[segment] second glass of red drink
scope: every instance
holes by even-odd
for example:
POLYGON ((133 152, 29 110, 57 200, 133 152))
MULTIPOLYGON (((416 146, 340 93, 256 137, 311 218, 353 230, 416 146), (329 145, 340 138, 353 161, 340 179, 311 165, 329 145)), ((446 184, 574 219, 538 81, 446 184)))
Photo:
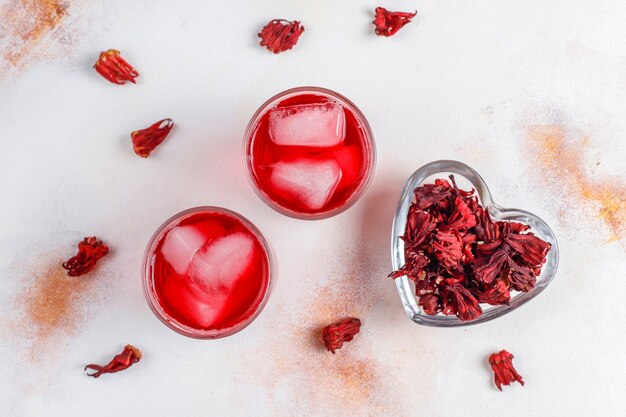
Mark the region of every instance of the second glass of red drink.
POLYGON ((359 109, 346 98, 333 91, 316 87, 301 87, 285 91, 271 98, 259 108, 250 121, 244 137, 244 157, 249 179, 255 191, 265 203, 276 210, 291 217, 311 220, 331 217, 349 208, 363 193, 371 181, 375 166, 375 144, 369 124, 359 109))
POLYGON ((268 245, 258 229, 246 219, 234 212, 220 207, 197 207, 180 213, 169 219, 155 232, 146 249, 143 267, 143 287, 149 305, 157 317, 170 328, 189 337, 205 339, 224 337, 240 331, 254 320, 263 308, 269 296, 272 279, 272 259, 268 245))

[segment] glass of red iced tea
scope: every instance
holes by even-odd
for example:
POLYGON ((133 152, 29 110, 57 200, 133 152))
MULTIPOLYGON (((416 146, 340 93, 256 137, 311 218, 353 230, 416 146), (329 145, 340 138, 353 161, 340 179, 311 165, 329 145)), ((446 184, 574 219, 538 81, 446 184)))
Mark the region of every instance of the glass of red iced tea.
POLYGON ((157 317, 170 328, 186 336, 203 339, 224 337, 242 330, 256 318, 266 303, 271 289, 273 265, 269 246, 257 228, 249 221, 233 211, 217 207, 197 207, 177 214, 165 222, 153 235, 146 249, 143 265, 143 289, 149 305, 157 317))
POLYGON ((363 193, 371 181, 375 167, 375 144, 369 124, 359 109, 351 101, 339 94, 327 89, 315 87, 299 87, 282 92, 271 98, 260 107, 249 122, 244 139, 244 157, 249 179, 255 191, 265 203, 279 212, 292 217, 311 220, 331 217, 349 208, 363 193))

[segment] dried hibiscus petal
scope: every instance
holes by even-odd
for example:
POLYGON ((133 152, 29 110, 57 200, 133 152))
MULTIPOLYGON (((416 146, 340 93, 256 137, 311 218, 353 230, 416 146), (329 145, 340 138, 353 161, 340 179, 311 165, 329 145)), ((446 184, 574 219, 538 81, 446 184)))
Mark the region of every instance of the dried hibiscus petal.
POLYGON ((441 230, 436 233, 432 244, 432 248, 436 257, 444 268, 449 272, 452 273, 461 269, 460 263, 463 256, 463 243, 461 237, 458 232, 455 231, 449 232, 441 230))
POLYGON ((442 313, 448 315, 457 315, 461 320, 466 321, 473 320, 477 318, 482 314, 482 310, 477 300, 466 287, 460 284, 453 285, 444 287, 441 291, 442 299, 442 313))
POLYGON ((137 348, 131 345, 126 345, 121 353, 117 355, 106 365, 102 366, 95 364, 89 364, 84 368, 85 372, 88 369, 96 371, 96 372, 86 375, 96 378, 105 373, 115 373, 126 369, 135 363, 137 363, 142 357, 141 351, 137 348))
POLYGON ((441 306, 439 300, 437 296, 433 294, 425 294, 419 298, 419 303, 418 301, 419 306, 423 309, 425 313, 431 315, 435 315, 441 310, 441 306))
POLYGON ((415 198, 415 204, 418 209, 423 210, 442 202, 446 202, 452 194, 452 188, 447 181, 437 179, 434 184, 427 184, 416 188, 414 192, 415 198))
POLYGON ((508 263, 508 275, 507 277, 510 283, 512 288, 518 291, 527 292, 531 290, 535 286, 536 282, 536 277, 534 272, 532 268, 526 266, 522 266, 513 260, 511 258, 508 263))
POLYGON ((508 304, 510 297, 510 292, 507 284, 504 279, 499 278, 494 281, 492 285, 483 290, 476 289, 471 291, 477 298, 480 303, 486 303, 491 305, 495 305, 508 304))
POLYGON ((360 330, 361 322, 358 318, 353 318, 349 317, 328 326, 323 329, 322 336, 325 347, 332 353, 335 354, 335 351, 341 348, 345 342, 350 342, 360 330))
POLYGON ((410 22, 417 14, 417 12, 412 13, 402 12, 392 12, 382 7, 377 7, 375 10, 375 16, 373 22, 375 26, 375 33, 380 36, 390 37, 399 31, 403 26, 410 22))
POLYGON ((514 356, 505 350, 490 355, 489 362, 494 373, 494 380, 497 387, 502 392, 502 385, 509 386, 511 383, 516 381, 523 386, 524 382, 521 375, 519 375, 513 366, 512 361, 514 356))
POLYGON ((551 246, 550 244, 531 234, 507 234, 504 239, 507 244, 515 251, 531 266, 540 266, 544 264, 546 260, 546 256, 551 246))
POLYGON ((135 83, 135 79, 139 74, 129 63, 122 58, 119 51, 114 49, 109 49, 108 51, 102 52, 94 66, 97 72, 110 82, 121 85, 128 81, 135 83))
POLYGON ((491 284, 497 276, 501 273, 504 266, 508 263, 510 251, 508 248, 502 248, 493 254, 488 258, 481 258, 480 261, 475 264, 474 272, 476 280, 484 284, 491 284))
POLYGON ((405 242, 407 244, 413 247, 421 245, 436 227, 436 223, 433 216, 422 210, 414 210, 409 213, 407 222, 408 226, 406 231, 409 232, 401 237, 405 242))
POLYGON ((173 121, 168 118, 159 121, 147 128, 142 130, 132 132, 131 136, 134 152, 143 158, 147 158, 155 148, 163 142, 170 132, 174 125, 173 121))
POLYGON ((484 209, 478 205, 476 212, 477 223, 475 229, 477 237, 481 240, 486 243, 490 243, 496 240, 500 237, 500 230, 497 224, 493 222, 489 214, 488 209, 484 209))
POLYGON ((454 211, 448 218, 446 224, 441 226, 441 230, 466 230, 473 227, 477 224, 476 218, 465 201, 461 198, 457 197, 454 202, 454 211))
POLYGON ((265 47, 275 54, 291 49, 296 45, 301 35, 305 29, 300 23, 299 21, 289 21, 282 19, 276 19, 271 21, 265 26, 261 30, 258 35, 261 40, 260 45, 265 47))
POLYGON ((94 267, 98 260, 106 255, 109 250, 107 245, 95 237, 85 237, 78 245, 78 253, 62 264, 62 267, 67 270, 69 276, 79 276, 90 272, 94 267))
POLYGON ((475 257, 474 252, 474 248, 477 238, 475 234, 471 233, 466 233, 462 235, 463 247, 463 251, 462 264, 470 264, 474 262, 475 257))

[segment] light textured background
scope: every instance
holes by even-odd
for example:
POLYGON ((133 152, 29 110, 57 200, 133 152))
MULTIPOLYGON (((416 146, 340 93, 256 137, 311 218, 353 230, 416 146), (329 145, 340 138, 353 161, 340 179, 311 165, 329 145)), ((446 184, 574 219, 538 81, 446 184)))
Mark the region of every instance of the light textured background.
POLYGON ((311 415, 475 416, 498 415, 620 416, 625 414, 626 325, 626 242, 620 208, 612 229, 605 221, 610 204, 576 188, 580 179, 607 190, 604 196, 619 205, 624 203, 626 108, 626 4, 621 1, 384 1, 389 9, 419 9, 419 18, 391 39, 374 37, 371 23, 375 1, 98 1, 66 0, 67 16, 33 35, 28 29, 33 17, 21 10, 53 1, 0 0, 0 48, 0 312, 0 416, 220 415, 245 416, 311 415), (561 243, 561 267, 553 284, 538 298, 508 316, 474 327, 448 330, 419 327, 406 318, 390 280, 389 233, 394 208, 405 179, 422 164, 444 157, 464 161, 483 174, 499 204, 531 210, 551 223, 561 243), (262 102, 279 91, 299 85, 318 85, 336 90, 355 102, 370 121, 378 147, 378 168, 370 190, 353 208, 335 218, 314 222, 296 221, 273 212, 256 197, 246 180, 241 161, 241 140, 248 119, 262 102), (265 312, 244 332, 219 341, 195 341, 171 332, 150 313, 140 289, 140 266, 143 249, 153 231, 170 215, 196 205, 222 205, 251 218, 272 244, 278 265, 277 282, 265 312), (91 287, 74 304, 72 316, 44 337, 28 317, 29 289, 46 277, 41 271, 74 253, 76 241, 93 233, 105 239, 113 251, 89 278, 91 287), (311 330, 343 314, 356 314, 364 320, 363 332, 335 357, 320 351, 311 330), (256 45, 256 32, 271 18, 300 19, 307 30, 294 50, 275 56, 256 45), (141 74, 137 85, 113 86, 90 69, 100 50, 117 47, 141 74), (133 155, 128 134, 167 116, 177 124, 169 139, 146 161, 133 155), (94 380, 81 373, 85 363, 106 361, 128 342, 142 348, 145 358, 126 372, 94 380), (527 385, 495 390, 485 357, 503 347, 511 351, 527 385), (564 134, 562 147, 547 152, 531 133, 536 125, 548 125, 564 134))

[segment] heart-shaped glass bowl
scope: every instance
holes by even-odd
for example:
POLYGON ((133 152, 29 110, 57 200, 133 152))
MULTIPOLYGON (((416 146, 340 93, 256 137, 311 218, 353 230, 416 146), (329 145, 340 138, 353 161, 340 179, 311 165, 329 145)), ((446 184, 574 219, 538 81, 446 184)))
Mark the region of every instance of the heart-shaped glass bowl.
POLYGON ((414 189, 423 184, 434 182, 436 178, 447 179, 450 174, 454 174, 457 183, 461 189, 469 189, 474 188, 482 205, 489 210, 491 217, 497 221, 514 221, 529 225, 533 233, 552 245, 534 289, 526 293, 518 292, 512 294, 511 302, 507 305, 491 306, 482 303, 483 313, 477 319, 469 321, 462 321, 455 316, 437 315, 428 315, 419 307, 416 299, 414 287, 406 276, 395 278, 395 284, 405 310, 410 319, 419 324, 438 327, 449 327, 464 326, 492 320, 510 312, 535 297, 545 289, 553 279, 557 270, 559 258, 559 251, 556 237, 547 223, 532 213, 518 209, 504 208, 496 204, 483 178, 473 169, 467 165, 457 161, 447 160, 442 160, 429 163, 418 169, 407 181, 399 201, 392 228, 391 250, 393 269, 397 270, 405 263, 404 250, 404 243, 400 237, 404 234, 409 208, 414 198, 414 189))

